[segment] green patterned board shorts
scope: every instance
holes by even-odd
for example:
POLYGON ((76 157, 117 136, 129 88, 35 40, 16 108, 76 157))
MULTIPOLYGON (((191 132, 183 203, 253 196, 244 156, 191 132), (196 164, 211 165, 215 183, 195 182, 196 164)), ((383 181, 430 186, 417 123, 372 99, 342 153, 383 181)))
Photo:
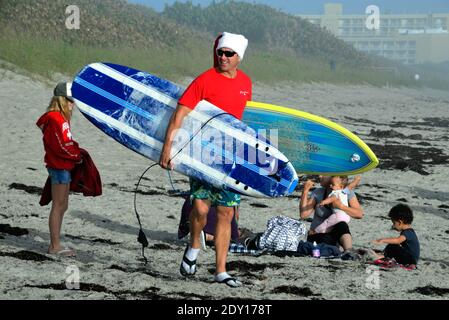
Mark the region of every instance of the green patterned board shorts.
POLYGON ((190 192, 191 202, 194 199, 200 199, 204 200, 207 199, 211 201, 211 206, 215 207, 217 206, 232 207, 239 206, 240 202, 240 195, 230 191, 223 190, 216 188, 211 185, 192 178, 190 178, 190 192))

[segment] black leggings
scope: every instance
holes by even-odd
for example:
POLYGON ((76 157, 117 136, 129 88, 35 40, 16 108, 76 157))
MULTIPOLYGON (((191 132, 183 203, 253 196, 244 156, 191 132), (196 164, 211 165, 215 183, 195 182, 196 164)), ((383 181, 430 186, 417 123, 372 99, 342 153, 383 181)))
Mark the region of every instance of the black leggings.
POLYGON ((389 258, 393 258, 400 264, 407 265, 412 264, 416 264, 416 262, 412 255, 405 250, 402 246, 393 244, 389 244, 385 247, 384 251, 384 255, 389 258))
POLYGON ((345 234, 347 234, 351 235, 348 224, 345 222, 338 222, 329 233, 320 233, 308 236, 307 241, 311 242, 324 243, 335 246, 338 246, 340 238, 345 234))

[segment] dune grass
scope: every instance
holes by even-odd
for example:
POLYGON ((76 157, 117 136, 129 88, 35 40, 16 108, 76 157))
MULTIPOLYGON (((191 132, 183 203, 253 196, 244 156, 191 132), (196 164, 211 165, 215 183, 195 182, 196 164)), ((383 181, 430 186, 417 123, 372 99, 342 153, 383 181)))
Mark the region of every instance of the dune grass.
POLYGON ((126 65, 151 72, 166 78, 175 79, 181 76, 195 76, 198 71, 207 67, 212 62, 207 63, 203 49, 198 46, 181 50, 171 48, 154 50, 140 50, 129 48, 104 48, 80 45, 76 46, 65 43, 60 40, 40 39, 17 35, 10 35, 2 34, 0 38, 0 58, 12 63, 30 72, 50 78, 56 72, 71 76, 77 73, 84 65, 94 62, 108 62, 126 65))
MULTIPOLYGON (((125 65, 150 72, 154 74, 173 81, 178 81, 185 77, 194 77, 203 71, 212 66, 212 50, 201 43, 193 43, 188 47, 179 48, 175 47, 155 50, 124 48, 105 48, 82 45, 76 46, 57 40, 29 37, 11 32, 0 35, 0 58, 12 63, 32 73, 38 74, 50 79, 54 73, 60 73, 70 77, 77 73, 84 65, 94 62, 109 62, 125 65)), ((337 64, 335 71, 330 71, 329 61, 323 61, 299 58, 293 54, 283 53, 269 53, 255 49, 249 49, 240 67, 251 76, 254 81, 271 84, 287 81, 294 82, 326 82, 338 84, 360 84, 364 83, 380 86, 387 84, 392 85, 416 85, 404 77, 400 77, 384 72, 380 72, 337 64)))

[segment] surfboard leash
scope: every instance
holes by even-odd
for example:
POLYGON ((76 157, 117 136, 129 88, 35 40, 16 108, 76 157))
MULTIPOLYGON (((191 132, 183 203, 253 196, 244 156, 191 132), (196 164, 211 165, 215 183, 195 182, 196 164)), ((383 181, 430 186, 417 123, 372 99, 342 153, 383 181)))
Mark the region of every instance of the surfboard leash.
POLYGON ((138 239, 137 237, 138 242, 142 244, 142 255, 144 259, 146 265, 148 262, 147 258, 146 258, 144 250, 148 245, 149 244, 146 236, 143 230, 140 217, 138 213, 137 208, 136 200, 137 196, 138 188, 142 179, 146 173, 148 171, 155 166, 159 164, 158 163, 154 163, 154 164, 148 167, 142 174, 139 179, 134 192, 134 208, 135 212, 139 225, 139 230, 138 239))
MULTIPOLYGON (((144 259, 145 265, 149 262, 145 255, 145 248, 148 247, 149 242, 143 230, 140 217, 137 210, 137 205, 136 201, 138 189, 141 181, 144 176, 150 169, 159 164, 158 161, 147 168, 142 174, 139 179, 134 192, 134 209, 139 225, 139 232, 137 240, 142 246, 142 255, 144 259)), ((215 118, 222 115, 229 114, 225 112, 221 113, 215 115, 206 121, 196 133, 192 135, 189 141, 185 143, 185 145, 171 158, 170 158, 169 162, 175 158, 201 131, 204 127, 208 123, 215 118)), ((176 191, 173 184, 170 173, 170 170, 167 170, 170 178, 171 185, 174 191, 176 191)))

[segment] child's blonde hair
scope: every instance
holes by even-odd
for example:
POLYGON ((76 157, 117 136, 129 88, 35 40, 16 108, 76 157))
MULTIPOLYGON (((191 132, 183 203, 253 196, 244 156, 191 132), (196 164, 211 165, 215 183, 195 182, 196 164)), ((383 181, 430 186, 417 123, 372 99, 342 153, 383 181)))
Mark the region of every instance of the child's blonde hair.
POLYGON ((47 108, 47 112, 53 111, 57 111, 61 113, 67 121, 70 121, 72 115, 72 111, 69 109, 69 105, 70 101, 66 98, 62 96, 53 96, 48 107, 47 108))

